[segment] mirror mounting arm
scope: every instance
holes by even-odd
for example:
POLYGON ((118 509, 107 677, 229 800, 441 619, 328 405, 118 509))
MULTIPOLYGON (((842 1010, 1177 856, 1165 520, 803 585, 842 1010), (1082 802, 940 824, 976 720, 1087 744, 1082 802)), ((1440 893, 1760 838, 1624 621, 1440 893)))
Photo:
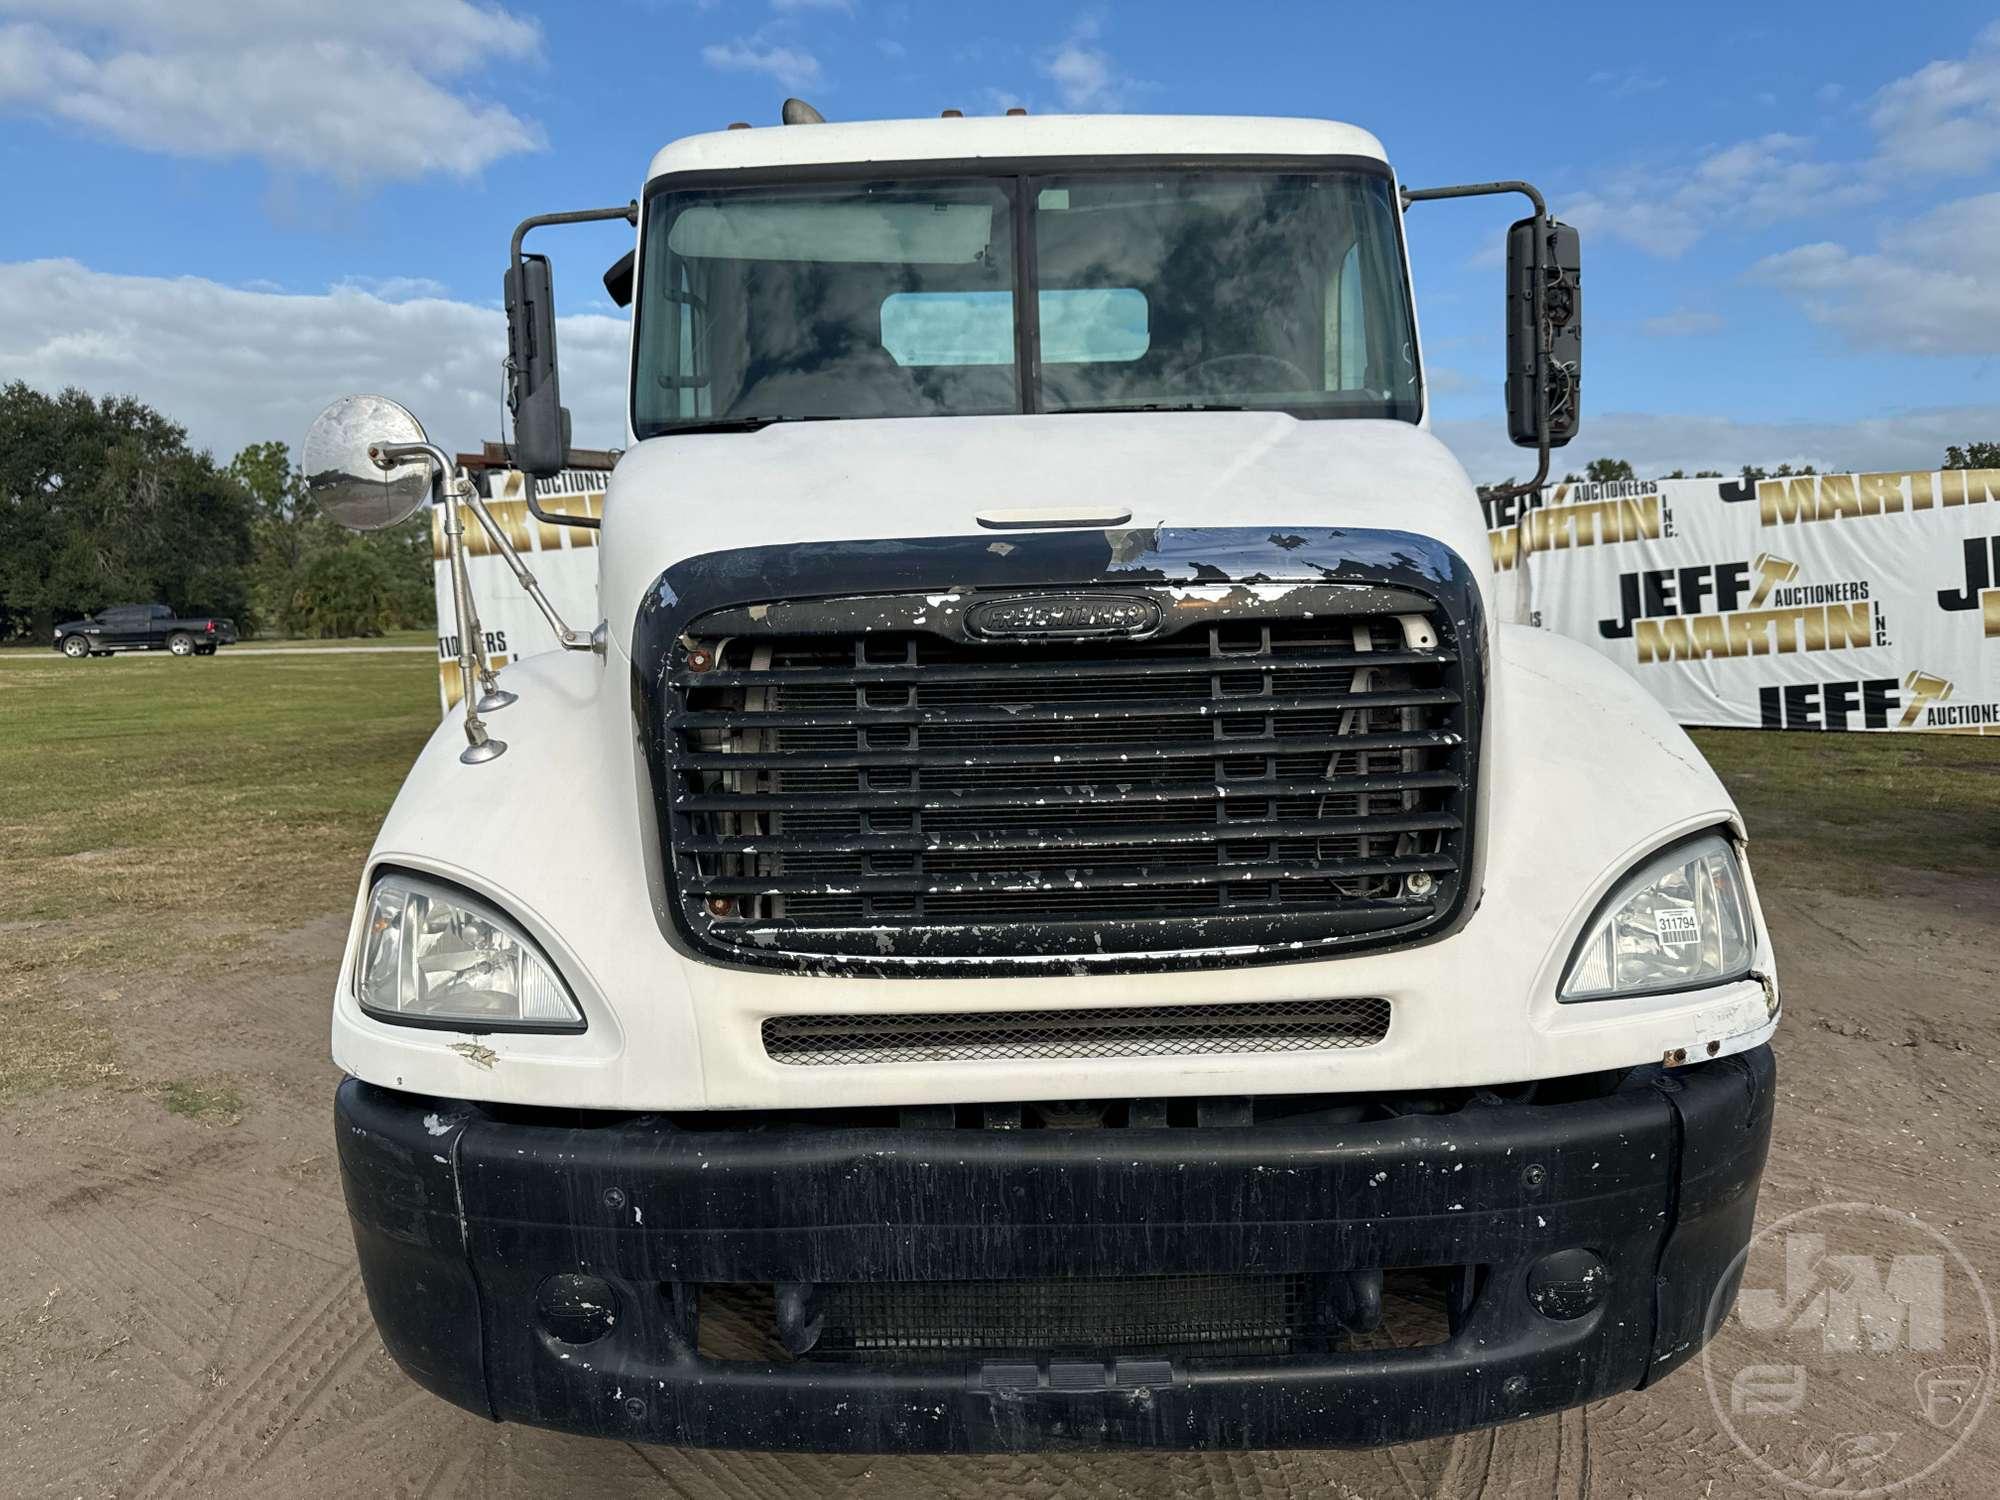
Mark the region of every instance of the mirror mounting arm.
POLYGON ((602 644, 593 633, 579 632, 568 627, 497 522, 493 518, 470 480, 460 474, 449 483, 459 497, 468 505, 523 588, 551 626, 562 649, 587 651, 602 650, 602 644))
MULTIPOLYGON (((530 230, 541 227, 622 219, 636 227, 639 221, 639 203, 630 199, 626 205, 534 215, 522 220, 514 231, 510 243, 510 286, 526 286, 523 263, 523 240, 530 230)), ((531 514, 544 523, 596 530, 601 528, 601 520, 595 517, 545 510, 537 500, 535 475, 524 474, 527 505, 531 514)), ((563 441, 568 442, 566 413, 563 422, 563 441)), ((511 374, 507 385, 510 391, 517 389, 511 374)))
POLYGON ((515 700, 496 687, 476 616, 464 553, 463 524, 455 491, 456 465, 442 449, 427 441, 418 442, 370 445, 369 457, 383 469, 411 460, 425 460, 432 466, 434 493, 443 503, 443 524, 452 589, 465 734, 468 743, 459 760, 476 765, 496 758, 507 750, 506 743, 491 737, 479 712, 482 704, 495 709, 515 700), (484 690, 476 699, 475 688, 484 690))
POLYGON ((637 200, 630 200, 624 205, 602 208, 553 213, 531 216, 520 222, 513 234, 510 247, 510 263, 518 274, 522 260, 522 246, 526 233, 535 228, 586 222, 595 222, 622 219, 637 227, 639 208, 637 200))
POLYGON ((1550 221, 1543 195, 1531 184, 1515 179, 1423 189, 1402 188, 1400 197, 1404 209, 1417 202, 1514 193, 1526 196, 1533 205, 1533 240, 1532 315, 1536 330, 1536 360, 1535 393, 1538 463, 1535 475, 1527 483, 1486 491, 1491 498, 1514 498, 1540 491, 1548 480, 1551 458, 1548 375, 1552 357, 1552 331, 1546 316, 1547 229, 1550 221))

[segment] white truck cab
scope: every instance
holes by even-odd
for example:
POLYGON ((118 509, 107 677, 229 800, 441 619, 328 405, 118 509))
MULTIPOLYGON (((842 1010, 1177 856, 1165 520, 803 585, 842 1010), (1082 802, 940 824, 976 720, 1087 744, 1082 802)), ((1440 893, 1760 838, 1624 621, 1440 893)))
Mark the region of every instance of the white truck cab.
MULTIPOLYGON (((422 753, 370 853, 334 1001, 340 1156, 366 1285, 384 1341, 418 1382, 491 1417, 669 1444, 871 1451, 1377 1444, 1517 1419, 1651 1383, 1691 1355, 1726 1312, 1768 1142, 1779 991, 1732 801, 1679 728, 1601 657, 1511 619, 1467 474, 1431 432, 1403 223, 1412 203, 1526 185, 1402 191, 1373 135, 1339 123, 1278 119, 1030 117, 827 124, 794 100, 782 126, 696 135, 658 153, 635 205, 524 223, 507 277, 518 464, 547 477, 565 452, 546 261, 521 249, 532 227, 629 215, 636 247, 606 282, 633 310, 628 439, 600 517, 600 622, 551 621, 563 647, 490 671, 458 559, 464 706, 422 753)), ((1510 238, 1508 408, 1515 438, 1547 452, 1575 431, 1579 341, 1575 238, 1536 199, 1510 238)), ((306 468, 329 511, 379 525, 429 498, 503 535, 407 413, 371 399, 332 407, 308 442, 306 468)))

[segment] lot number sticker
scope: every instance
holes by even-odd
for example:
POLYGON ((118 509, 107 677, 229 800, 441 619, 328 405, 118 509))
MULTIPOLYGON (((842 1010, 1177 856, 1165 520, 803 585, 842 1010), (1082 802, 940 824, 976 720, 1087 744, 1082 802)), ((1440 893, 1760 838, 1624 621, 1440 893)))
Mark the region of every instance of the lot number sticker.
POLYGON ((1669 908, 1656 912, 1656 932, 1658 940, 1663 946, 1676 947, 1693 944, 1699 941, 1699 924, 1694 910, 1686 908, 1669 908))

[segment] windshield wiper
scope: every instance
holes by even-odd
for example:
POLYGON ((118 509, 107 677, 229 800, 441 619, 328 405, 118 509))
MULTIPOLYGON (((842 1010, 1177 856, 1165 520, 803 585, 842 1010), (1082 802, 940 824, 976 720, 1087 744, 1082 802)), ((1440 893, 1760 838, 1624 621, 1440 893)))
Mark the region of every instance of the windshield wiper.
POLYGON ((1187 412, 1237 412, 1265 409, 1241 404, 1200 402, 1149 402, 1143 403, 1057 407, 1052 414, 1073 413, 1187 412))
POLYGON ((662 435, 748 431, 757 430, 772 424, 795 419, 779 416, 741 416, 704 419, 693 421, 675 421, 661 426, 662 435))
POLYGON ((677 421, 664 425, 660 430, 662 435, 748 431, 755 431, 774 424, 820 422, 844 420, 841 416, 834 414, 806 414, 800 415, 778 414, 713 418, 687 422, 677 421))

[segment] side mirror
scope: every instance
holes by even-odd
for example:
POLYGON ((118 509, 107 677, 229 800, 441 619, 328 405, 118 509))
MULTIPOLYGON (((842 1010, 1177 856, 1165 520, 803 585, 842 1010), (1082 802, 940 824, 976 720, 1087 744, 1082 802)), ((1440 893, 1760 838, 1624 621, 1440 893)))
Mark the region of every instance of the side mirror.
POLYGON ((509 405, 513 415, 515 465, 525 473, 545 480, 562 470, 567 447, 567 421, 560 402, 555 323, 549 260, 543 255, 523 254, 504 276, 504 296, 507 315, 510 368, 509 405))
POLYGON ((1535 217, 1511 224, 1507 240, 1506 325, 1506 399, 1510 436, 1515 445, 1562 447, 1576 435, 1580 420, 1581 319, 1580 314, 1580 245, 1577 230, 1551 219, 1540 220, 1544 227, 1539 323, 1536 308, 1535 217), (1537 394, 1546 389, 1546 433, 1537 394), (1546 335, 1547 359, 1541 358, 1546 335))
POLYGON ((401 524, 430 500, 432 467, 420 458, 384 465, 374 456, 382 447, 425 443, 425 432, 411 413, 392 400, 378 396, 356 395, 340 398, 322 412, 309 429, 303 445, 301 469, 308 493, 320 510, 349 530, 374 531, 401 524))
POLYGON ((634 251, 628 251, 604 273, 603 282, 607 292, 614 305, 622 309, 630 306, 634 297, 636 256, 634 251))

